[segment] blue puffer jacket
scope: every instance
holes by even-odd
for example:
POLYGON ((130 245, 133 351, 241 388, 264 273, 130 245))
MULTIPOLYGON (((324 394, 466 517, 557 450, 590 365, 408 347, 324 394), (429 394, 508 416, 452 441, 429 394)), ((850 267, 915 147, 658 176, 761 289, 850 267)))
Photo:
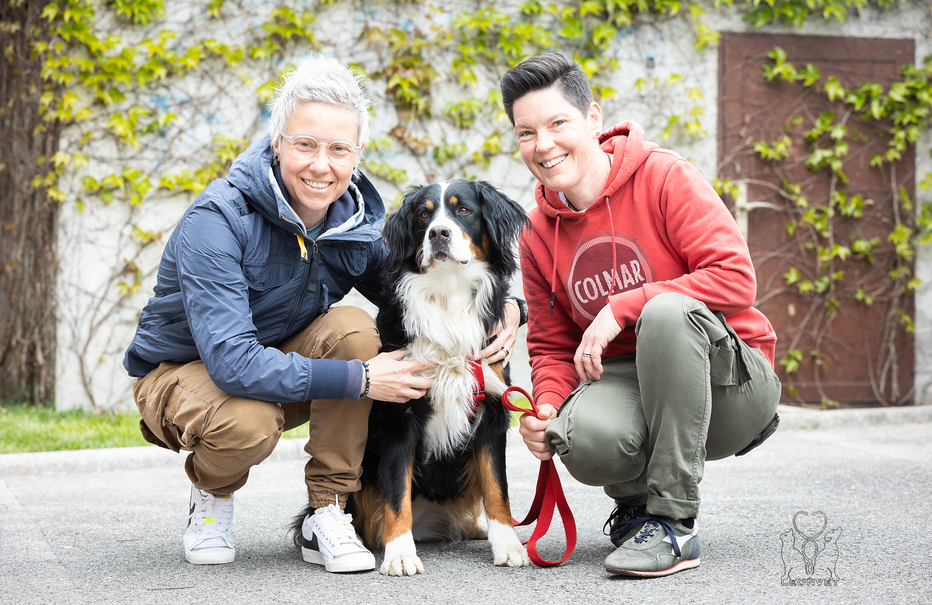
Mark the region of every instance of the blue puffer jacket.
POLYGON ((306 259, 302 257, 303 226, 299 225, 272 167, 273 153, 266 135, 235 160, 227 178, 213 181, 186 211, 169 239, 160 263, 155 294, 143 310, 134 338, 125 354, 124 365, 131 376, 143 377, 163 361, 186 362, 202 359, 215 385, 231 395, 274 402, 344 398, 355 389, 349 386, 350 365, 347 361, 312 360, 293 353, 285 354, 274 347, 303 328, 354 287, 377 305, 382 286, 381 268, 387 252, 380 236, 385 214, 384 204, 374 186, 361 173, 354 177, 348 191, 331 205, 322 235, 315 241, 305 241, 306 259))

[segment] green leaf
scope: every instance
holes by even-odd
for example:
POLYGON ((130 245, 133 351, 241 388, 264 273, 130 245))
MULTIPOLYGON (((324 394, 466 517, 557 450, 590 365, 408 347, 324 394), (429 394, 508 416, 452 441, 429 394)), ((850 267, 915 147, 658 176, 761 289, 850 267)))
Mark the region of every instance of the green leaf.
POLYGON ((807 63, 804 68, 798 75, 804 80, 804 86, 808 87, 813 85, 820 79, 820 72, 815 66, 810 63, 807 63))
POLYGON ((829 76, 825 85, 824 89, 830 101, 834 101, 837 99, 846 97, 847 93, 846 89, 841 84, 835 76, 829 76))
POLYGON ((573 17, 565 20, 564 22, 564 26, 561 30, 559 36, 570 39, 582 39, 584 36, 583 23, 581 19, 573 17))

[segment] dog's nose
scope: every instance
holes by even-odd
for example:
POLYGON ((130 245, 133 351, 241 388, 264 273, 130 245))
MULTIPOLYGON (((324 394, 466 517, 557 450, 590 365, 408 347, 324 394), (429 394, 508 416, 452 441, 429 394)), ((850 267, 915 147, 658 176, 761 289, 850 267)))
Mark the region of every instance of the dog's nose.
POLYGON ((435 242, 441 242, 449 240, 451 235, 449 228, 442 226, 436 226, 431 228, 429 232, 429 237, 430 241, 435 242))

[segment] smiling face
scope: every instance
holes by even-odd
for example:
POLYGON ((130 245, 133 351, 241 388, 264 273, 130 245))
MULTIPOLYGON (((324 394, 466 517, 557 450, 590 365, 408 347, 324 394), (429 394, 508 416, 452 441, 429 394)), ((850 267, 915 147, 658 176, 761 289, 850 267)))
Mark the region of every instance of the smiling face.
POLYGON ((563 192, 577 209, 584 209, 593 203, 604 187, 606 177, 596 178, 606 170, 608 160, 599 147, 596 136, 601 126, 601 109, 593 101, 586 115, 568 101, 559 88, 552 87, 529 93, 516 100, 513 106, 515 129, 522 158, 532 174, 548 188, 554 191, 563 192))
MULTIPOLYGON (((280 160, 281 176, 290 197, 291 205, 308 229, 316 225, 325 217, 328 207, 347 190, 355 165, 355 160, 340 165, 334 163, 323 148, 311 160, 298 160, 292 153, 291 142, 280 137, 273 144, 273 150, 280 160)), ((287 120, 283 133, 292 136, 311 136, 323 142, 344 141, 355 145, 359 134, 354 112, 348 109, 321 103, 306 103, 299 106, 287 120)))

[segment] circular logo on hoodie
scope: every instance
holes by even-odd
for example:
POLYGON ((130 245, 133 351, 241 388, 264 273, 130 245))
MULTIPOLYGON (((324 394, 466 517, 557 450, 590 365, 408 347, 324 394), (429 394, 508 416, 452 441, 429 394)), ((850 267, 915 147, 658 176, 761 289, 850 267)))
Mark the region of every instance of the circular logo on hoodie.
POLYGON ((581 242, 577 249, 570 269, 567 287, 572 304, 577 313, 591 321, 606 303, 609 295, 634 289, 655 281, 655 276, 652 266, 635 241, 621 235, 605 233, 593 236, 581 242), (616 263, 613 273, 613 259, 612 248, 614 242, 614 259, 616 263))

